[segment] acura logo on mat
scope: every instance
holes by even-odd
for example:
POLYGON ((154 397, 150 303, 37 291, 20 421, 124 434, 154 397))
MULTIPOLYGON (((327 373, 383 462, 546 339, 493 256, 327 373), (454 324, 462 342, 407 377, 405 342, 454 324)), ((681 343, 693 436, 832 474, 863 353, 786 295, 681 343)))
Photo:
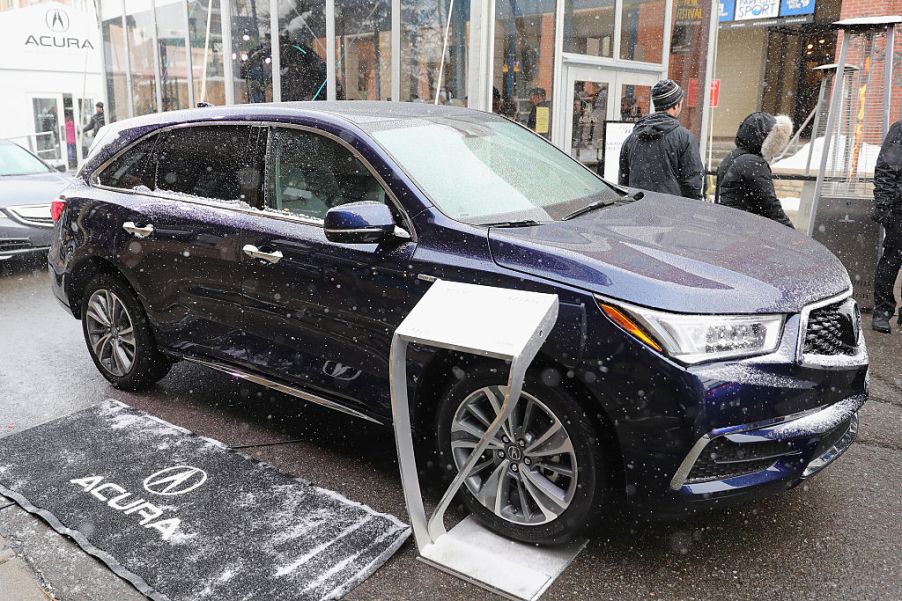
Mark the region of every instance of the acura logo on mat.
POLYGON ((47 11, 45 18, 45 22, 48 28, 52 31, 61 33, 66 32, 69 28, 69 18, 67 14, 57 9, 52 9, 47 11))
POLYGON ((184 465, 167 468, 159 471, 146 478, 143 483, 144 488, 149 492, 160 495, 168 496, 184 494, 197 488, 203 484, 207 478, 206 472, 198 468, 184 465))

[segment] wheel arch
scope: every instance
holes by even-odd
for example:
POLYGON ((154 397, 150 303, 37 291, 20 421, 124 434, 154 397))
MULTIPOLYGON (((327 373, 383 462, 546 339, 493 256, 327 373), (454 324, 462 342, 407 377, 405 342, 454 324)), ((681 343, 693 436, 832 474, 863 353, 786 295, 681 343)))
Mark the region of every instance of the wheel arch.
POLYGON ((85 288, 90 281, 99 274, 107 274, 120 279, 133 291, 140 300, 135 287, 124 272, 117 267, 112 261, 96 255, 92 255, 84 258, 72 268, 67 287, 67 295, 69 302, 69 306, 73 314, 77 319, 81 319, 81 306, 85 288))

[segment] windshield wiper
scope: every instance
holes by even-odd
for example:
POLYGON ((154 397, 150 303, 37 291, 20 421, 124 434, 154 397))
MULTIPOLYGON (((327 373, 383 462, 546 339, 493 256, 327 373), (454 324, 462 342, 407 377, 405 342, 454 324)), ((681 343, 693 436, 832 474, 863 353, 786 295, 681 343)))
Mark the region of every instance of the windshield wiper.
POLYGON ((569 220, 594 210, 612 205, 617 201, 614 199, 600 199, 570 213, 562 218, 561 221, 569 220))
POLYGON ((591 211, 625 201, 628 199, 639 200, 644 197, 644 193, 639 191, 632 195, 628 191, 615 188, 614 189, 622 193, 620 199, 602 199, 591 203, 563 217, 560 221, 565 221, 579 216, 591 211))
POLYGON ((480 226, 502 228, 511 228, 528 227, 540 225, 541 223, 537 221, 529 219, 514 221, 506 221, 486 223, 479 224, 480 226))

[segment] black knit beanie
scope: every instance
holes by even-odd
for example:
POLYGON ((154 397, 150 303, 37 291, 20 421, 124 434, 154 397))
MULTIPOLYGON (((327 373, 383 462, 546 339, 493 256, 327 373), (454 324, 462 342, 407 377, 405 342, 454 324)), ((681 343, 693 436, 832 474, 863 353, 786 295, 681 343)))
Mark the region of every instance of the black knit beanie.
POLYGON ((657 82, 652 89, 652 100, 656 111, 662 111, 674 106, 683 98, 683 90, 677 83, 669 79, 665 79, 657 82))

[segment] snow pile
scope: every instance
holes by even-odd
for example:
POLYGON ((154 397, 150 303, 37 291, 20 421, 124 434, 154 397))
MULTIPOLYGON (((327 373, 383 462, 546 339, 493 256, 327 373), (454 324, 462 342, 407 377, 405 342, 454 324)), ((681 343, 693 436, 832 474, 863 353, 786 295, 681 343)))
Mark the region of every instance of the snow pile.
MULTIPOLYGON (((804 174, 810 151, 811 152, 810 175, 816 175, 819 168, 824 148, 824 138, 820 137, 810 142, 805 144, 795 153, 772 164, 772 170, 775 175, 804 174)), ((880 146, 863 142, 859 151, 858 176, 872 176, 880 146)), ((848 141, 848 151, 846 136, 841 136, 836 137, 836 144, 830 151, 828 158, 828 169, 833 165, 841 167, 846 165, 845 154, 851 150, 851 140, 848 141)))

